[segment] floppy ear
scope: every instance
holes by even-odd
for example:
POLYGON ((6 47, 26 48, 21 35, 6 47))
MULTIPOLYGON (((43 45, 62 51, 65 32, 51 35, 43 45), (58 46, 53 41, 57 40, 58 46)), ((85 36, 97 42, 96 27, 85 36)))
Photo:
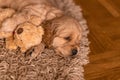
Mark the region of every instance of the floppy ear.
POLYGON ((47 21, 41 25, 43 26, 45 32, 43 36, 43 42, 46 46, 47 48, 51 48, 52 46, 52 42, 54 38, 56 35, 55 35, 57 31, 57 24, 56 26, 53 22, 53 20, 49 21, 47 21))

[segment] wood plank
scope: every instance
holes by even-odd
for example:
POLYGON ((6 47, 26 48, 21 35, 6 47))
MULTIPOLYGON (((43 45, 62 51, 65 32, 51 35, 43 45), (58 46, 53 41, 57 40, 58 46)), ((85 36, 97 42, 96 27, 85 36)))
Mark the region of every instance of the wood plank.
POLYGON ((93 19, 95 19, 97 23, 101 24, 102 23, 107 21, 112 21, 116 19, 116 17, 114 17, 113 15, 111 15, 111 13, 109 13, 104 6, 102 6, 97 0, 90 0, 89 2, 88 0, 75 0, 76 1, 76 4, 80 5, 83 8, 83 12, 86 18, 89 18, 91 16, 93 19), (104 18, 105 18, 105 19, 104 18), (104 20, 103 19, 104 19, 104 20))
POLYGON ((116 6, 118 11, 120 12, 120 0, 108 0, 116 6))
MULTIPOLYGON (((111 40, 116 41, 116 40, 120 40, 120 19, 118 19, 111 21, 107 21, 100 24, 98 25, 106 32, 107 32, 108 37, 112 38, 111 39, 111 40), (106 24, 107 24, 107 25, 106 26, 106 24)), ((119 42, 118 44, 120 44, 119 42)), ((104 19, 104 21, 105 21, 105 20, 104 19)))
POLYGON ((120 61, 119 63, 120 59, 120 52, 111 51, 107 51, 109 52, 106 52, 102 54, 90 55, 90 64, 86 65, 85 68, 87 70, 86 75, 88 74, 97 73, 95 72, 100 73, 102 71, 111 69, 117 67, 119 67, 120 65, 120 61))
POLYGON ((94 47, 93 53, 95 51, 97 54, 108 50, 112 48, 110 47, 113 47, 113 42, 109 37, 107 33, 97 24, 95 23, 97 22, 90 17, 90 18, 86 20, 90 21, 88 23, 90 31, 90 35, 89 36, 91 37, 89 37, 91 41, 91 45, 93 45, 90 47, 94 47))
MULTIPOLYGON (((120 67, 116 67, 118 68, 114 68, 107 70, 105 70, 101 72, 93 73, 88 75, 84 75, 86 76, 85 79, 86 80, 120 80, 120 67)), ((95 67, 94 66, 94 68, 95 68, 95 67)), ((99 69, 99 68, 98 67, 98 69, 99 69)))
POLYGON ((91 55, 90 58, 90 64, 88 64, 85 68, 85 72, 86 70, 85 74, 86 80, 103 80, 101 79, 105 80, 103 79, 108 80, 117 80, 119 78, 120 80, 120 75, 116 73, 120 73, 120 52, 110 51, 108 52, 106 52, 102 54, 91 55), (110 79, 105 79, 105 78, 109 78, 110 79), (111 79, 111 78, 115 78, 116 79, 111 79), (114 74, 115 77, 113 77, 114 74))
POLYGON ((119 17, 120 16, 119 12, 114 8, 116 7, 114 7, 106 0, 98 0, 98 2, 100 2, 111 14, 115 17, 119 17))
POLYGON ((107 1, 107 5, 105 1, 105 5, 103 0, 102 1, 105 6, 101 5, 98 1, 99 0, 89 0, 91 1, 85 0, 75 0, 77 4, 79 4, 81 7, 82 5, 84 17, 87 19, 88 23, 89 31, 90 29, 89 39, 91 42, 90 46, 91 50, 91 52, 89 56, 90 58, 90 62, 89 64, 85 66, 85 80, 120 80, 120 26, 119 28, 120 22, 120 17, 119 17, 109 11, 114 11, 113 9, 114 9, 119 13, 120 6, 118 4, 120 4, 120 0, 116 0, 112 1, 105 0, 107 1), (109 6, 113 8, 112 9, 110 8, 109 10, 105 7, 109 7, 109 6), (117 5, 113 3, 115 2, 119 2, 117 5))

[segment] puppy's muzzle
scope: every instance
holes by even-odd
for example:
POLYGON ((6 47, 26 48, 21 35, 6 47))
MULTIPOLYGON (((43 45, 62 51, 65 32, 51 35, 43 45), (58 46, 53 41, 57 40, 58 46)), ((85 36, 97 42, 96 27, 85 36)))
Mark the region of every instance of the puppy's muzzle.
POLYGON ((78 50, 76 49, 72 49, 72 56, 77 54, 78 52, 78 50))

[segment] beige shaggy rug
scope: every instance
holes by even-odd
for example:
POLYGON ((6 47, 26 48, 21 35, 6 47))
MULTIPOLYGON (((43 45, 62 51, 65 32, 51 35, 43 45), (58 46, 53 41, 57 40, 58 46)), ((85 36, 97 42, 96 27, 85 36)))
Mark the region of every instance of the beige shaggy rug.
POLYGON ((54 5, 64 11, 66 15, 70 15, 76 18, 82 26, 83 32, 82 39, 80 45, 81 50, 80 50, 79 54, 73 57, 70 57, 64 58, 57 55, 51 50, 46 49, 43 53, 36 58, 29 64, 27 63, 29 59, 29 57, 24 57, 24 55, 21 55, 19 50, 12 51, 6 50, 4 46, 5 46, 4 40, 0 40, 0 80, 84 80, 84 70, 83 65, 85 65, 89 62, 87 56, 89 52, 89 46, 88 48, 89 43, 87 38, 88 30, 85 19, 83 18, 81 9, 78 5, 77 7, 72 0, 50 0, 53 4, 54 5))

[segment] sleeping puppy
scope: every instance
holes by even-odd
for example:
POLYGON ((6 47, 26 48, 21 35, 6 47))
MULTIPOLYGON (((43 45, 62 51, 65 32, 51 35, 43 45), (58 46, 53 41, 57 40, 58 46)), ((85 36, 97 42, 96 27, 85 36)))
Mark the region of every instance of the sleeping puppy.
POLYGON ((0 30, 1 33, 4 32, 7 34, 2 37, 2 35, 0 38, 4 38, 4 36, 10 37, 9 36, 9 35, 11 36, 13 31, 14 31, 19 24, 26 22, 32 23, 33 25, 38 26, 45 20, 49 20, 61 15, 62 13, 62 11, 56 8, 50 4, 49 0, 0 0, 0 8, 11 8, 17 11, 10 17, 9 17, 3 21, 0 30))
POLYGON ((59 55, 66 56, 76 55, 78 52, 80 48, 79 47, 82 34, 82 30, 79 23, 78 22, 78 21, 71 17, 66 16, 63 16, 56 18, 52 20, 48 21, 42 25, 45 31, 45 33, 43 37, 43 42, 46 46, 47 48, 51 48, 55 50, 55 52, 59 54, 59 55))
MULTIPOLYGON (((13 35, 11 34, 14 34, 15 29, 20 25, 23 23, 28 22, 33 25, 37 27, 41 25, 41 23, 45 21, 46 20, 50 20, 56 17, 58 17, 62 15, 62 11, 53 6, 49 1, 50 0, 0 0, 0 8, 4 9, 9 8, 13 9, 14 10, 15 10, 13 14, 8 17, 5 17, 5 19, 3 19, 0 25, 0 38, 7 38, 11 36, 13 35)), ((39 53, 43 52, 39 50, 43 49, 43 45, 40 44, 40 45, 37 46, 37 45, 33 48, 36 50, 33 50, 33 58, 35 58, 38 54, 39 53)), ((28 44, 30 44, 29 42, 28 44)))
POLYGON ((79 49, 79 44, 81 37, 82 32, 79 24, 75 19, 70 17, 64 16, 62 16, 63 14, 64 13, 60 10, 56 8, 50 4, 49 0, 0 0, 0 7, 4 8, 8 7, 12 8, 16 10, 16 13, 9 18, 4 21, 3 20, 1 31, 7 32, 11 34, 15 30, 18 25, 25 22, 29 22, 35 25, 36 26, 40 25, 41 23, 46 21, 46 22, 43 26, 45 30, 45 34, 43 38, 43 43, 49 48, 51 48, 55 50, 56 52, 57 53, 64 56, 75 55, 78 53, 79 49), (36 18, 34 21, 34 17, 36 18))

